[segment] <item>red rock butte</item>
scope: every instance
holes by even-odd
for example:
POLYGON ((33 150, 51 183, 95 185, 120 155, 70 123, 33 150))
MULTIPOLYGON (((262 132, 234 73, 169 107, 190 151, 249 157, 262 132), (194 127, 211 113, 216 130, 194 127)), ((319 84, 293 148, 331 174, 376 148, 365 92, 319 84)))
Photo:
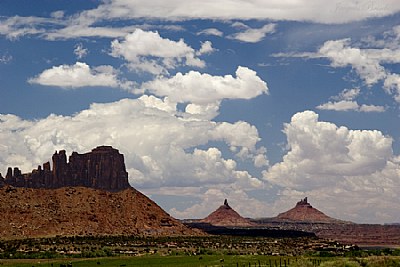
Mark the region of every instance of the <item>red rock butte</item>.
POLYGON ((47 162, 35 169, 30 173, 22 174, 18 167, 13 168, 9 167, 5 179, 0 175, 0 186, 9 185, 14 187, 37 188, 52 189, 70 186, 80 186, 111 191, 119 191, 130 187, 124 161, 124 157, 118 150, 108 146, 99 146, 90 152, 83 154, 73 152, 68 161, 68 163, 65 150, 56 151, 52 157, 52 171, 50 167, 50 162, 47 162))
POLYGON ((147 236, 205 235, 202 232, 190 229, 177 220, 173 218, 154 202, 129 185, 123 155, 110 146, 100 146, 83 155, 73 151, 68 163, 65 150, 56 151, 52 158, 53 166, 52 171, 48 161, 30 173, 22 174, 18 168, 9 168, 5 180, 0 174, 0 213, 3 217, 0 221, 0 239, 9 239, 33 237, 69 236, 82 235, 124 235, 147 236))
POLYGON ((322 212, 317 209, 312 207, 310 203, 309 204, 306 196, 305 198, 301 200, 297 203, 295 207, 285 212, 279 214, 275 219, 280 220, 286 221, 307 222, 317 222, 330 223, 339 222, 339 220, 330 217, 326 215, 322 212))
POLYGON ((254 226, 254 224, 248 219, 244 218, 240 215, 233 209, 230 207, 226 199, 225 198, 224 204, 220 206, 220 207, 205 218, 199 222, 208 223, 215 226, 231 226, 235 227, 248 226, 254 226))

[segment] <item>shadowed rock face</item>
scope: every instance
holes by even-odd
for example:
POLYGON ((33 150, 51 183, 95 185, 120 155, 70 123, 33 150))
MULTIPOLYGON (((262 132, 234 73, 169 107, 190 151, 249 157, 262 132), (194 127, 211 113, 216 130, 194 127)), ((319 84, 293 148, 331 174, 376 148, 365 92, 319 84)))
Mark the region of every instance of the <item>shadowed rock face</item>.
POLYGON ((7 175, 3 182, 0 176, 0 186, 4 185, 10 185, 16 187, 39 188, 51 189, 52 188, 59 188, 67 186, 81 186, 112 191, 117 191, 129 188, 128 175, 124 162, 124 157, 118 150, 108 146, 99 146, 88 153, 82 154, 75 152, 69 157, 69 162, 67 162, 66 150, 56 151, 52 157, 53 169, 51 170, 49 162, 43 164, 43 168, 40 166, 30 173, 24 174, 17 168, 8 168, 7 175))
POLYGON ((5 185, 5 181, 0 172, 0 187, 3 187, 5 185))

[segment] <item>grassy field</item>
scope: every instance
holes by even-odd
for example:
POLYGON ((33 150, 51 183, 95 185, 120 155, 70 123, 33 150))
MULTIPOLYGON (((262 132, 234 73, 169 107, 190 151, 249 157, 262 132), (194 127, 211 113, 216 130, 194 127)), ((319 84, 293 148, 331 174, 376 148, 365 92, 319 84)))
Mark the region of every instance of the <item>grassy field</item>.
POLYGON ((400 258, 396 257, 386 257, 350 258, 341 258, 337 257, 329 258, 288 257, 283 257, 247 255, 243 256, 237 255, 225 255, 221 256, 217 255, 189 256, 165 256, 151 255, 153 256, 121 257, 117 257, 90 259, 81 259, 33 260, 0 260, 0 265, 6 267, 12 267, 16 266, 23 267, 78 267, 132 267, 136 266, 163 267, 206 267, 216 266, 233 267, 254 267, 276 266, 305 267, 311 267, 315 266, 328 267, 393 267, 400 266, 400 258))
POLYGON ((167 267, 171 266, 178 267, 183 267, 228 266, 256 266, 254 267, 264 266, 319 266, 318 263, 325 260, 317 259, 307 259, 291 257, 256 256, 244 255, 225 255, 221 256, 217 255, 189 256, 160 256, 155 255, 151 256, 129 257, 117 257, 90 259, 75 259, 39 260, 38 259, 32 260, 0 260, 0 265, 5 266, 34 267, 58 267, 62 266, 85 267, 93 266, 100 267, 127 267, 140 266, 159 267, 163 266, 167 267))
POLYGON ((400 249, 375 249, 363 250, 356 247, 347 248, 337 242, 324 240, 316 238, 265 238, 220 236, 190 237, 163 237, 157 238, 116 236, 94 237, 81 237, 62 237, 0 241, 0 267, 126 267, 144 266, 155 267, 240 267, 337 267, 400 267, 400 249))

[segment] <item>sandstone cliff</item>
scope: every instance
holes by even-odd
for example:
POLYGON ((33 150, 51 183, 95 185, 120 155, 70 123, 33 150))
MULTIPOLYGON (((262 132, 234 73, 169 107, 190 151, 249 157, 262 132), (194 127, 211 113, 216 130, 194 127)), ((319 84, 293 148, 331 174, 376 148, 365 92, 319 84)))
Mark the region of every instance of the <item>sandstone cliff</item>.
POLYGON ((125 166, 124 157, 118 150, 108 146, 99 146, 88 153, 80 154, 74 151, 67 162, 66 150, 56 151, 52 158, 52 170, 48 161, 30 173, 22 174, 18 167, 8 169, 5 179, 0 178, 0 186, 9 185, 16 187, 37 188, 59 188, 67 186, 81 186, 112 191, 117 191, 129 188, 128 177, 125 166))

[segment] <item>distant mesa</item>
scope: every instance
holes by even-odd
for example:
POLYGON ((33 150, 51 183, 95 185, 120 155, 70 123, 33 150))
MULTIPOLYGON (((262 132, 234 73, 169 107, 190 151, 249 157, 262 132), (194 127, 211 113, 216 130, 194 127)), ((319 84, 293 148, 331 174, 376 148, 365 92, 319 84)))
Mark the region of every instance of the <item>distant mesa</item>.
POLYGON ((254 226, 254 224, 248 219, 244 218, 240 215, 233 209, 229 206, 227 199, 226 198, 223 205, 222 205, 216 210, 200 221, 200 222, 204 223, 208 223, 215 226, 235 227, 250 226, 254 226))
POLYGON ((341 221, 330 217, 326 215, 322 212, 317 209, 312 207, 308 201, 307 197, 298 201, 295 207, 285 212, 281 213, 276 217, 274 219, 281 221, 309 222, 330 223, 340 222, 341 221))
POLYGON ((262 218, 254 219, 251 221, 263 227, 284 230, 294 230, 314 233, 317 237, 326 239, 335 240, 345 244, 355 244, 360 246, 377 247, 398 247, 400 244, 400 227, 396 225, 363 224, 359 224, 348 221, 341 220, 330 217, 315 208, 312 207, 307 198, 299 200, 294 208, 282 213, 275 217, 269 218, 262 218))
POLYGON ((49 162, 44 163, 43 166, 39 166, 30 173, 22 174, 18 167, 12 168, 8 168, 5 179, 0 175, 0 186, 9 185, 15 187, 54 189, 56 188, 80 186, 111 191, 118 191, 129 188, 128 175, 124 161, 124 157, 118 150, 108 146, 100 146, 87 153, 80 154, 74 151, 70 157, 68 163, 65 150, 56 151, 52 157, 52 170, 49 162))

